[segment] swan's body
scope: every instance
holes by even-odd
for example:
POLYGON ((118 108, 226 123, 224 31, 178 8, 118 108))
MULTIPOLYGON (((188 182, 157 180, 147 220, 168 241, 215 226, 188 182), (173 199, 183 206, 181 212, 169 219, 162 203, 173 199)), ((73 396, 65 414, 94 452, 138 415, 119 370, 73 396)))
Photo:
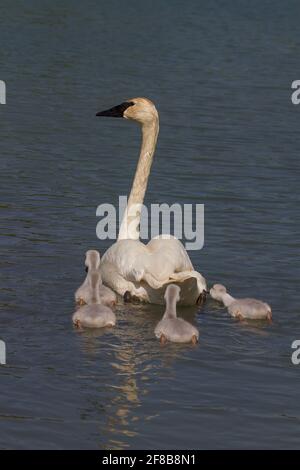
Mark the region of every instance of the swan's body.
POLYGON ((272 317, 271 307, 266 303, 256 299, 248 298, 236 299, 227 293, 226 289, 223 285, 219 284, 215 284, 210 290, 210 296, 216 300, 221 301, 227 308, 230 315, 236 318, 241 319, 248 319, 259 320, 266 319, 270 321, 272 317))
POLYGON ((195 344, 199 338, 199 331, 191 324, 181 318, 177 318, 176 305, 180 298, 180 288, 176 285, 170 284, 165 291, 166 309, 163 318, 157 325, 154 331, 155 335, 163 343, 167 341, 183 343, 191 342, 195 344))
POLYGON ((158 304, 164 304, 164 294, 166 286, 171 283, 178 283, 181 288, 181 304, 188 305, 196 304, 197 300, 206 294, 206 282, 202 275, 195 271, 188 255, 181 242, 173 237, 164 235, 153 239, 146 245, 139 240, 139 229, 141 214, 141 207, 143 203, 159 130, 159 122, 157 110, 150 100, 143 98, 135 98, 104 112, 96 113, 100 116, 124 117, 139 122, 142 127, 142 142, 140 156, 126 210, 121 225, 118 240, 104 254, 101 261, 100 270, 104 282, 122 296, 129 293, 129 297, 136 297, 143 301, 158 304))
MULTIPOLYGON (((92 294, 92 290, 90 286, 90 276, 93 271, 98 271, 100 275, 99 266, 100 266, 100 255, 98 251, 94 250, 89 250, 86 252, 85 267, 86 265, 87 274, 86 278, 82 285, 76 290, 75 295, 75 302, 80 305, 87 304, 91 304, 92 294)), ((110 288, 102 284, 101 276, 100 276, 98 284, 100 303, 111 307, 115 305, 117 300, 116 295, 110 288)))
POLYGON ((97 271, 93 271, 89 277, 88 281, 91 293, 90 305, 85 305, 79 309, 74 313, 72 318, 74 325, 78 327, 95 328, 101 328, 107 326, 114 326, 116 323, 116 317, 113 311, 106 305, 102 305, 99 293, 100 273, 97 271))

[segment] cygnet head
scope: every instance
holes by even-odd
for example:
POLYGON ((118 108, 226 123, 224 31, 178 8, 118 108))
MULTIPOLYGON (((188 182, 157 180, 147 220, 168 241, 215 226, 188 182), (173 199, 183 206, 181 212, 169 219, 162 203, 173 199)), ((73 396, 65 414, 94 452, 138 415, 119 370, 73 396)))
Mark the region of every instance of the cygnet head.
POLYGON ((223 296, 227 293, 227 290, 225 286, 221 284, 214 284, 212 288, 210 290, 210 294, 212 298, 218 301, 222 301, 223 300, 223 296))
POLYGON ((155 106, 152 101, 146 98, 140 97, 129 99, 120 104, 111 108, 97 113, 96 116, 113 117, 121 117, 127 119, 136 121, 141 124, 145 124, 150 123, 154 121, 158 121, 158 113, 155 106))
POLYGON ((167 286, 164 296, 166 303, 171 303, 169 302, 174 301, 177 303, 180 299, 180 287, 174 284, 171 284, 167 286))
POLYGON ((87 272, 92 269, 95 270, 96 270, 99 268, 100 264, 100 253, 96 250, 88 250, 86 253, 86 257, 85 261, 86 271, 87 272))

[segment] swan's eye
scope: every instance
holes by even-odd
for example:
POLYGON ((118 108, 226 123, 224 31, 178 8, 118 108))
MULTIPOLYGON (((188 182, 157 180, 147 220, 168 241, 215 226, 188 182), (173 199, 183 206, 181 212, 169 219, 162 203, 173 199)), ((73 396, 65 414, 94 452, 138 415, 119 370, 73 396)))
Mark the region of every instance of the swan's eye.
POLYGON ((88 267, 85 267, 85 272, 88 272, 88 267))
POLYGON ((136 103, 132 102, 125 102, 121 103, 118 107, 117 105, 118 111, 122 113, 122 118, 124 113, 129 107, 130 107, 134 105, 136 103))

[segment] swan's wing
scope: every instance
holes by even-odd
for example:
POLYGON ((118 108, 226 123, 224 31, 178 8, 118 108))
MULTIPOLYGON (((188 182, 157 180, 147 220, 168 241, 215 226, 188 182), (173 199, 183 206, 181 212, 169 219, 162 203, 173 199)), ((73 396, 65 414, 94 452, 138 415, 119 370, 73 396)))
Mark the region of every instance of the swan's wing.
POLYGON ((196 279, 199 292, 199 294, 203 292, 203 290, 207 290, 207 286, 205 278, 199 273, 198 272, 193 270, 194 271, 185 271, 173 273, 169 278, 175 281, 182 282, 192 277, 196 279))

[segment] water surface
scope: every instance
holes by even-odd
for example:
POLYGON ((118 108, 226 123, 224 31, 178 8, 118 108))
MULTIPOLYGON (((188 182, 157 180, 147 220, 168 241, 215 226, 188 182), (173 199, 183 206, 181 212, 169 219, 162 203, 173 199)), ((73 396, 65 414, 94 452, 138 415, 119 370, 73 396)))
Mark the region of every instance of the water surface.
POLYGON ((238 448, 299 448, 300 428, 299 380, 300 368, 291 364, 291 342, 300 335, 299 288, 299 108, 291 104, 291 82, 300 78, 299 55, 299 2, 217 1, 127 2, 3 0, 0 7, 1 61, 0 79, 7 83, 7 104, 0 107, 1 249, 1 288, 0 337, 7 343, 7 366, 0 366, 0 449, 35 449, 238 448), (99 120, 94 113, 135 96, 147 96, 158 105, 161 130, 145 203, 205 203, 205 244, 203 250, 189 253, 195 266, 212 283, 221 281, 237 296, 252 295, 266 300, 273 306, 274 324, 243 325, 229 318, 225 310, 210 300, 199 313, 196 308, 180 310, 180 314, 198 326, 202 335, 198 347, 170 345, 161 349, 152 332, 163 311, 157 306, 118 307, 118 327, 109 332, 79 332, 72 329, 73 294, 84 276, 83 257, 87 249, 96 248, 103 252, 111 243, 96 239, 96 207, 103 202, 117 203, 119 194, 128 194, 137 159, 140 138, 138 126, 122 120, 99 120))

